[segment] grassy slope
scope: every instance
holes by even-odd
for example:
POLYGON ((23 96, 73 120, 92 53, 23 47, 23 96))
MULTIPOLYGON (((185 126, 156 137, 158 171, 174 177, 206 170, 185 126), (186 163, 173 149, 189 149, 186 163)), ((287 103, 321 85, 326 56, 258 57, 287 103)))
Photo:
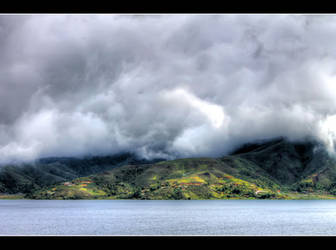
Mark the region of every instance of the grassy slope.
POLYGON ((334 197, 324 192, 316 192, 298 193, 290 191, 287 187, 280 186, 266 171, 254 164, 238 157, 227 157, 223 159, 196 158, 198 159, 185 159, 161 162, 156 164, 144 165, 130 165, 117 168, 103 173, 77 179, 71 182, 70 186, 58 185, 36 192, 29 198, 40 199, 320 199, 318 198, 329 199, 334 197))
POLYGON ((257 147, 249 152, 235 154, 236 157, 242 158, 259 165, 261 167, 278 182, 281 186, 290 190, 302 193, 317 192, 319 193, 324 192, 331 194, 336 194, 336 162, 334 158, 326 152, 323 148, 316 144, 310 143, 294 143, 283 140, 279 140, 264 146, 257 147))
POLYGON ((79 177, 86 176, 97 173, 127 164, 137 164, 142 163, 145 161, 136 159, 133 155, 129 154, 119 154, 121 155, 94 157, 90 157, 81 159, 73 158, 50 158, 42 159, 34 163, 21 165, 12 165, 2 166, 0 169, 0 195, 13 195, 19 193, 27 194, 33 192, 47 186, 75 179, 79 177))
POLYGON ((282 139, 247 145, 228 156, 216 159, 205 158, 182 159, 171 161, 165 161, 143 165, 126 165, 106 170, 100 173, 74 179, 69 183, 55 183, 46 187, 39 188, 32 192, 26 194, 26 198, 41 199, 333 199, 336 192, 336 166, 335 161, 327 155, 325 151, 318 149, 314 143, 294 143, 282 139))
POLYGON ((59 185, 35 193, 31 198, 49 198, 53 199, 84 198, 136 199, 211 199, 234 198, 271 197, 277 197, 280 195, 276 192, 277 184, 270 182, 262 187, 250 182, 234 177, 239 175, 238 171, 223 161, 219 160, 205 159, 185 159, 161 162, 156 164, 144 165, 125 166, 108 171, 101 174, 91 176, 74 180, 71 186, 59 185), (256 194, 258 190, 263 191, 256 194))

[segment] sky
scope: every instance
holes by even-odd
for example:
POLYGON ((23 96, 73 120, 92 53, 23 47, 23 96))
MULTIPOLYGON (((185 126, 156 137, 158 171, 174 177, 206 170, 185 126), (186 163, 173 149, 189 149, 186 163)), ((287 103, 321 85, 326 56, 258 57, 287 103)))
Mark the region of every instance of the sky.
POLYGON ((30 161, 41 157, 107 155, 128 151, 146 158, 217 157, 227 154, 243 143, 283 136, 291 140, 315 139, 321 142, 333 153, 336 136, 336 15, 233 15, 66 15, 56 14, 52 15, 0 15, 0 162, 21 161, 30 161))

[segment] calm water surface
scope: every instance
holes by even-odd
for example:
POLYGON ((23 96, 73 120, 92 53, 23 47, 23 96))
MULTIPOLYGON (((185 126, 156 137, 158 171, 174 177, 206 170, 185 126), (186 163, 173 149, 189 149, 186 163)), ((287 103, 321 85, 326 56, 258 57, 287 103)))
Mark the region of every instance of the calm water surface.
POLYGON ((336 200, 316 201, 260 200, 254 200, 188 201, 145 201, 127 200, 123 201, 107 200, 67 200, 63 201, 49 200, 0 200, 0 235, 336 235, 336 200))

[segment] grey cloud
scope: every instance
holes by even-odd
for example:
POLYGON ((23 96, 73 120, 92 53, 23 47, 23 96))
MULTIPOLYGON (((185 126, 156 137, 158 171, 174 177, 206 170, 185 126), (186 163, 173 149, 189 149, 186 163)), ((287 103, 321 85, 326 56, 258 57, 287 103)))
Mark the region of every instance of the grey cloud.
POLYGON ((330 15, 117 15, 1 15, 0 20, 0 153, 1 161, 26 160, 48 156, 81 156, 91 154, 110 154, 129 150, 145 157, 168 157, 217 156, 225 154, 241 143, 253 140, 283 136, 293 139, 315 138, 322 141, 332 150, 336 132, 334 125, 336 114, 335 60, 336 16, 330 15))

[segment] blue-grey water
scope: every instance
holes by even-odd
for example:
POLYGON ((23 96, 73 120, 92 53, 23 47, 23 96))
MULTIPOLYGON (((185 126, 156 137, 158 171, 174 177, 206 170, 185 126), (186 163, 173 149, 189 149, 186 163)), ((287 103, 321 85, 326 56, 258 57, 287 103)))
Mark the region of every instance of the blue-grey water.
POLYGON ((336 235, 336 201, 330 200, 240 200, 196 201, 155 201, 119 200, 0 200, 0 235, 336 235))

